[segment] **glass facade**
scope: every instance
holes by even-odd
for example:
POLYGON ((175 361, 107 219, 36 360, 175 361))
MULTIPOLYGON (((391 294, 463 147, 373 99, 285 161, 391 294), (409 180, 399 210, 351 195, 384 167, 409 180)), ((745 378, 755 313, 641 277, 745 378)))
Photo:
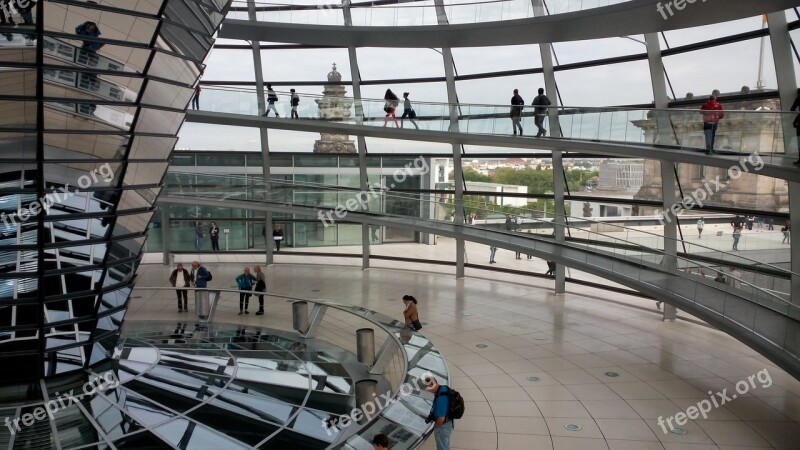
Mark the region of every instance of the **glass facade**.
POLYGON ((27 383, 50 378, 102 363, 111 354, 118 337, 151 217, 176 136, 214 34, 225 14, 226 2, 201 2, 190 0, 127 2, 101 0, 96 2, 15 1, 3 3, 3 22, 0 26, 0 75, 4 98, 0 116, 0 262, 0 363, 16 369, 1 372, 0 383, 27 383))

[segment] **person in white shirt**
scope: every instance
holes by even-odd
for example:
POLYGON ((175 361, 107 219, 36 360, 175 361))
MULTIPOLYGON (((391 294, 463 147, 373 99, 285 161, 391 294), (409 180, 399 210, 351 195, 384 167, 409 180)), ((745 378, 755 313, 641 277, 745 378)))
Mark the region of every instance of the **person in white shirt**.
POLYGON ((185 269, 181 263, 178 263, 176 269, 172 271, 169 280, 172 286, 176 287, 176 291, 178 302, 179 312, 188 311, 188 293, 186 288, 190 287, 191 278, 189 272, 185 269))
POLYGON ((704 219, 702 216, 697 222, 698 238, 701 238, 704 227, 704 219))

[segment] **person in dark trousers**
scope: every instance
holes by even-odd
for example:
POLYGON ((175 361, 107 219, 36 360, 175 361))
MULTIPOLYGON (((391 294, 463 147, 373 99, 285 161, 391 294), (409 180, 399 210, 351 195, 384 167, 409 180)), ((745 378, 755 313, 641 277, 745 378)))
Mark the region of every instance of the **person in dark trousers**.
POLYGON ((556 266, 556 262, 552 261, 547 261, 547 264, 548 270, 545 275, 550 276, 555 276, 556 266))
POLYGON ((273 231, 273 239, 275 243, 276 247, 276 251, 280 252, 280 244, 284 237, 284 234, 281 225, 277 225, 273 231))
POLYGON ((409 98, 409 92, 403 92, 404 105, 404 109, 403 113, 401 117, 401 127, 404 127, 404 123, 407 116, 416 129, 420 129, 416 123, 413 119, 416 118, 416 114, 412 106, 411 102, 409 98))
POLYGON ((399 100, 397 96, 390 90, 392 89, 387 89, 384 97, 385 103, 384 110, 386 113, 384 120, 384 128, 386 126, 390 116, 394 122, 396 128, 399 128, 399 124, 395 113, 396 109, 399 104, 399 100))
POLYGON ((372 443, 374 450, 389 450, 389 439, 387 435, 383 434, 378 434, 373 437, 372 443))
POLYGON ((708 101, 701 106, 701 113, 703 117, 703 128, 705 136, 706 150, 709 154, 714 152, 715 137, 719 122, 725 115, 723 105, 716 100, 720 91, 714 90, 708 101))
POLYGON ((191 287, 191 278, 189 272, 185 269, 181 263, 178 263, 175 270, 172 271, 169 278, 171 285, 176 288, 176 296, 177 294, 179 312, 188 311, 188 292, 186 288, 191 287))
POLYGON ((267 99, 268 105, 266 110, 263 116, 268 117, 269 112, 272 111, 274 112, 276 117, 280 117, 276 108, 275 104, 278 100, 277 94, 275 92, 272 88, 271 84, 267 84, 267 99))
MULTIPOLYGON (((242 274, 236 277, 237 288, 241 291, 252 291, 256 277, 251 274, 249 267, 245 267, 242 274)), ((241 292, 239 293, 240 299, 240 310, 239 315, 245 314, 249 314, 248 308, 249 306, 250 293, 241 292)))
POLYGON ((197 110, 199 109, 199 100, 200 94, 202 90, 198 82, 195 88, 194 93, 191 104, 192 104, 192 109, 197 110))
POLYGON ((513 95, 511 99, 510 117, 512 122, 513 135, 517 135, 517 129, 519 129, 519 135, 522 136, 523 134, 523 130, 521 125, 522 113, 523 108, 525 103, 523 98, 519 94, 518 88, 513 90, 513 95))
POLYGON ((299 119, 299 116, 297 110, 300 100, 300 99, 296 92, 294 88, 290 89, 291 97, 290 95, 291 111, 291 119, 299 119))
POLYGON ((435 394, 434 400, 427 420, 434 422, 434 436, 437 450, 450 450, 450 444, 451 436, 454 430, 453 421, 451 418, 447 417, 449 409, 449 398, 447 394, 448 390, 448 386, 439 385, 437 380, 433 377, 428 377, 425 381, 428 391, 435 394))
MULTIPOLYGON (((91 21, 87 21, 76 27, 75 31, 77 35, 89 37, 99 37, 101 33, 96 23, 91 21)), ((82 47, 84 50, 95 53, 106 44, 97 42, 84 39, 82 47)))
POLYGON ((773 231, 774 229, 774 218, 770 217, 769 216, 766 220, 767 228, 768 231, 773 231))
POLYGON ((259 309, 256 313, 256 315, 264 315, 264 293, 266 290, 266 277, 260 266, 256 265, 254 268, 256 282, 255 287, 255 291, 259 293, 258 295, 259 309))
POLYGON ((542 137, 545 135, 547 130, 543 126, 544 120, 548 112, 547 106, 551 106, 551 102, 548 97, 544 93, 544 89, 539 87, 537 96, 534 99, 531 105, 535 107, 534 114, 534 122, 538 130, 536 137, 542 137))
POLYGON ((209 274, 208 270, 197 261, 193 261, 191 266, 192 268, 190 275, 191 280, 195 287, 204 289, 207 288, 208 278, 209 274))
POLYGON ((212 221, 209 231, 209 235, 212 247, 212 251, 219 251, 219 229, 216 224, 212 221))
POLYGON ((798 111, 799 113, 795 118, 793 122, 793 126, 796 130, 797 141, 798 149, 798 160, 792 163, 796 165, 800 165, 800 89, 798 89, 798 94, 795 100, 790 109, 790 111, 798 111))
POLYGON ((195 226, 196 236, 196 250, 198 251, 202 250, 203 244, 204 242, 205 232, 202 227, 201 222, 197 221, 195 226))

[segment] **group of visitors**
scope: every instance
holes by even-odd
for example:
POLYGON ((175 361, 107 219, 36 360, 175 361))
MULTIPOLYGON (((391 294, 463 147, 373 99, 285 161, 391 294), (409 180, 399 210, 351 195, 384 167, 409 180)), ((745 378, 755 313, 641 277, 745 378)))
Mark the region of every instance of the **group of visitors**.
POLYGON ((212 221, 207 234, 205 229, 200 221, 195 221, 195 233, 196 237, 195 246, 197 251, 201 251, 203 247, 206 234, 210 237, 212 251, 219 252, 219 227, 212 221))
MULTIPOLYGON (((551 104, 550 99, 545 94, 544 88, 538 88, 538 94, 534 99, 531 105, 534 106, 534 123, 537 128, 537 132, 536 137, 543 137, 547 131, 544 127, 544 120, 548 112, 548 108, 551 104)), ((519 135, 523 136, 523 129, 521 125, 522 117, 522 112, 525 106, 525 101, 519 93, 519 89, 514 89, 511 101, 510 116, 512 123, 513 135, 517 136, 517 130, 519 130, 519 135)))
POLYGON ((178 263, 175 269, 170 273, 169 280, 172 286, 176 288, 176 292, 178 303, 178 312, 188 312, 188 288, 194 287, 202 289, 206 288, 208 282, 211 278, 210 272, 197 261, 191 262, 191 272, 186 270, 182 264, 178 263))
POLYGON ((416 113, 413 108, 409 96, 409 92, 403 92, 403 98, 404 110, 401 119, 402 123, 398 125, 398 122, 395 111, 399 104, 399 99, 395 93, 391 89, 387 89, 384 98, 384 112, 386 113, 384 119, 384 127, 387 126, 390 116, 396 127, 404 127, 405 119, 408 118, 410 122, 414 125, 415 129, 420 129, 414 120, 416 117, 416 113))
MULTIPOLYGON (((267 84, 267 106, 263 116, 268 117, 270 111, 274 112, 276 117, 280 117, 275 105, 279 100, 278 96, 273 89, 271 84, 267 84)), ((297 111, 300 102, 300 98, 295 89, 291 87, 290 92, 290 102, 291 110, 290 117, 293 119, 299 119, 299 115, 297 111)))

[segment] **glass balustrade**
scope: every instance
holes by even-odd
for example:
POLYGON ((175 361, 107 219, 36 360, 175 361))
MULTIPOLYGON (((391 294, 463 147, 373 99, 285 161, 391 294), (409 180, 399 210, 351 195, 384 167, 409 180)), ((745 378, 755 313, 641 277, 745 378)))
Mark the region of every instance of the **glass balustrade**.
MULTIPOLYGON (((164 373, 172 369, 168 363, 158 367, 145 364, 136 355, 147 351, 156 359, 159 352, 166 361, 178 354, 192 354, 185 362, 189 365, 198 364, 200 372, 214 366, 213 351, 230 352, 222 355, 229 363, 225 375, 247 379, 263 388, 254 390, 262 400, 269 397, 269 388, 309 392, 305 396, 272 398, 272 404, 261 404, 270 414, 264 424, 266 432, 247 443, 258 442, 269 435, 269 444, 280 446, 283 441, 280 434, 270 436, 270 425, 286 427, 287 432, 320 439, 332 448, 357 448, 378 432, 391 433, 398 443, 410 448, 418 447, 433 426, 424 422, 432 402, 420 389, 416 379, 426 373, 432 374, 443 384, 448 384, 450 376, 444 357, 423 333, 409 330, 402 321, 361 307, 336 303, 318 299, 306 299, 270 293, 264 297, 267 314, 263 326, 237 325, 235 330, 224 321, 237 317, 239 290, 213 287, 235 284, 217 273, 209 287, 220 300, 215 307, 212 327, 193 329, 184 322, 168 329, 163 322, 128 320, 117 349, 128 349, 119 361, 124 382, 130 380, 128 374, 147 378, 147 374, 155 372, 164 373), (355 383, 341 365, 356 364, 358 329, 373 329, 374 349, 385 362, 376 377, 381 390, 376 392, 394 401, 378 403, 363 423, 340 427, 333 422, 326 428, 324 420, 351 400, 360 408, 373 398, 359 399, 355 383), (301 338, 293 327, 293 306, 294 302, 307 302, 309 310, 321 310, 323 314, 313 315, 314 335, 312 339, 301 338), (276 414, 276 406, 296 408, 302 420, 294 420, 294 415, 276 414), (324 384, 310 382, 326 376, 324 384), (196 349, 204 348, 203 357, 196 349)), ((132 294, 137 298, 145 297, 148 304, 171 308, 174 303, 174 288, 136 286, 132 294)), ((178 378, 177 388, 192 391, 192 383, 178 378)), ((142 385, 123 383, 123 389, 133 390, 142 385)), ((256 301, 255 294, 249 304, 256 301)))
MULTIPOLYGON (((548 117, 543 120, 547 139, 557 138, 608 143, 649 146, 658 145, 660 149, 665 149, 701 152, 706 150, 706 140, 703 128, 703 116, 699 109, 660 109, 572 107, 550 107, 557 110, 561 136, 551 136, 552 126, 548 117)), ((300 101, 296 111, 301 120, 315 120, 429 131, 456 131, 462 133, 485 135, 513 135, 509 105, 488 105, 411 102, 416 118, 403 118, 403 99, 399 100, 392 117, 386 113, 387 102, 382 99, 363 99, 357 103, 353 98, 299 95, 300 101)), ((733 160, 728 175, 734 176, 759 170, 763 164, 788 164, 791 159, 785 155, 784 127, 788 129, 797 114, 792 112, 728 110, 720 122, 714 146, 715 153, 738 156, 738 162, 733 160)), ((199 109, 212 112, 255 115, 260 113, 256 92, 252 90, 207 87, 202 91, 199 109)), ((523 109, 521 123, 526 134, 519 139, 527 139, 533 148, 539 138, 533 137, 537 129, 534 124, 534 108, 529 105, 523 109)), ((280 118, 292 117, 289 92, 279 92, 275 108, 280 118)), ((275 112, 271 109, 267 117, 275 117, 275 112)), ((792 131, 790 146, 795 145, 792 131)))
MULTIPOLYGON (((352 3, 350 10, 353 26, 426 26, 439 24, 438 14, 445 13, 447 24, 457 24, 480 23, 531 18, 535 16, 531 0, 492 0, 474 1, 458 0, 446 2, 439 8, 430 0, 381 5, 352 3)), ((341 4, 336 3, 322 4, 309 4, 310 2, 298 0, 294 1, 271 2, 255 1, 257 21, 318 25, 345 25, 341 4)), ((631 0, 556 0, 545 3, 545 14, 554 15, 581 11, 625 3, 631 0)), ((247 1, 235 1, 227 18, 248 20, 247 1)))
MULTIPOLYGON (((681 276, 696 283, 713 283, 717 277, 726 283, 724 289, 759 303, 778 304, 783 308, 788 308, 790 280, 793 272, 782 267, 710 246, 679 239, 675 240, 647 231, 589 219, 568 217, 565 224, 559 225, 554 215, 526 208, 505 207, 503 212, 476 205, 464 205, 481 217, 500 217, 500 220, 467 220, 470 225, 464 232, 476 236, 496 239, 501 232, 513 243, 536 246, 538 242, 553 243, 552 237, 556 227, 563 227, 568 247, 581 250, 582 263, 591 263, 591 258, 604 257, 597 263, 607 263, 624 266, 629 272, 632 267, 638 267, 636 276, 641 277, 663 272, 661 265, 667 257, 664 248, 677 248, 677 268, 681 276)), ((450 194, 433 194, 399 193, 388 190, 365 191, 362 195, 358 190, 320 184, 277 181, 265 182, 256 178, 248 178, 237 186, 214 185, 167 188, 166 196, 181 196, 250 201, 269 202, 314 208, 321 211, 316 217, 324 223, 346 221, 346 211, 362 211, 363 204, 380 216, 401 218, 405 221, 419 221, 427 226, 438 224, 452 224, 456 209, 450 194), (391 214, 379 211, 381 203, 392 202, 391 214)), ((224 178, 226 183, 231 184, 232 175, 204 175, 204 178, 224 178)))

